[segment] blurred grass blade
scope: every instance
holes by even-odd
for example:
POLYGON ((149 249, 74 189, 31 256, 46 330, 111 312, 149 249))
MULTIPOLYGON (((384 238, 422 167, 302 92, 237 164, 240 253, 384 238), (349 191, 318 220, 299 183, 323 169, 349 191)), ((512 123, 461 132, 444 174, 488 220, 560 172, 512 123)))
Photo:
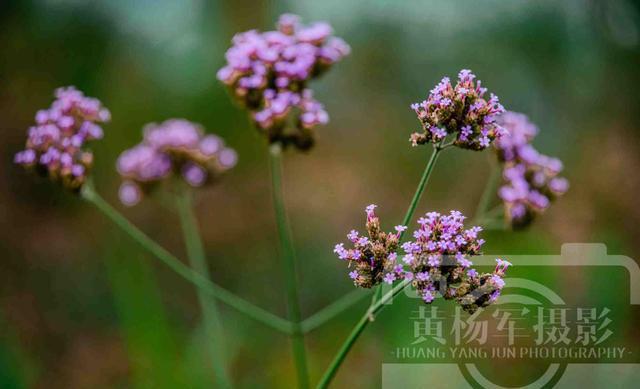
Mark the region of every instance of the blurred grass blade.
POLYGON ((168 322, 152 267, 144 261, 137 248, 115 237, 111 241, 120 241, 118 245, 106 245, 105 250, 105 262, 121 327, 127 346, 133 371, 135 386, 139 388, 164 387, 177 387, 186 383, 178 363, 174 335, 168 322))
POLYGON ((306 333, 311 331, 317 328, 352 306, 361 300, 369 294, 370 290, 355 289, 317 312, 301 322, 302 331, 306 333))
POLYGON ((30 359, 21 346, 17 336, 1 314, 0 315, 0 388, 13 389, 29 388, 33 386, 37 372, 37 367, 34 360, 30 359))
MULTIPOLYGON (((216 387, 225 388, 231 388, 231 381, 228 374, 224 343, 225 338, 216 299, 210 298, 200 288, 196 288, 199 302, 202 312, 206 336, 204 343, 207 349, 215 374, 216 387)), ((176 201, 188 254, 192 268, 204 277, 209 278, 209 272, 202 242, 191 202, 191 191, 185 190, 184 194, 177 197, 176 201)))

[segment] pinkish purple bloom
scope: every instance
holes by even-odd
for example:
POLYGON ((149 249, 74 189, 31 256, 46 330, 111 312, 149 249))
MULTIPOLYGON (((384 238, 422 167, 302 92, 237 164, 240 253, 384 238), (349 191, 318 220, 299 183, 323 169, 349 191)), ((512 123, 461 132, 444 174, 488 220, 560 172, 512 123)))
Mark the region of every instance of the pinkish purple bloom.
POLYGON ((207 178, 207 172, 204 168, 197 164, 193 163, 185 163, 182 168, 182 175, 186 182, 193 187, 197 187, 202 186, 205 182, 207 178))
POLYGON ((386 273, 383 278, 383 282, 387 283, 388 284, 392 284, 394 280, 395 282, 396 277, 394 273, 386 273))
POLYGON ((502 137, 495 144, 499 160, 503 163, 503 177, 504 183, 498 192, 498 196, 504 201, 506 218, 512 226, 518 228, 524 227, 531 223, 537 215, 545 211, 553 200, 564 194, 569 188, 568 180, 557 176, 562 170, 562 162, 555 158, 549 157, 538 152, 531 144, 538 131, 537 127, 523 114, 512 112, 507 112, 500 117, 499 123, 509 132, 502 137))
POLYGON ((266 134, 271 142, 280 142, 285 145, 292 144, 301 149, 309 149, 314 142, 312 130, 315 126, 328 123, 329 117, 322 104, 317 101, 307 83, 325 72, 334 64, 350 53, 350 47, 341 39, 332 36, 332 27, 322 21, 306 26, 301 24, 298 15, 285 14, 280 17, 275 31, 260 32, 252 30, 237 34, 232 39, 233 46, 227 50, 225 56, 227 64, 217 72, 218 79, 230 88, 234 97, 248 109, 256 126, 266 134), (291 116, 298 130, 287 129, 287 118, 291 116))
POLYGON ((104 123, 110 120, 110 113, 97 99, 88 97, 74 87, 58 88, 55 92, 56 99, 48 109, 38 111, 35 117, 36 124, 28 130, 28 137, 25 150, 17 153, 14 158, 14 162, 60 183, 67 188, 75 191, 79 190, 86 180, 93 163, 93 154, 83 148, 86 142, 103 138, 103 130, 97 123, 104 123))
POLYGON ((512 265, 511 263, 505 260, 498 258, 496 260, 496 267, 494 273, 496 274, 503 275, 506 271, 508 267, 512 265))
POLYGON ((132 206, 138 203, 142 198, 142 193, 140 188, 137 184, 130 182, 125 182, 120 186, 118 194, 121 201, 124 205, 128 206, 132 206))
POLYGON ((399 235, 405 231, 406 231, 407 227, 402 225, 398 225, 394 227, 394 228, 399 235))
POLYGON ((443 142, 450 135, 455 145, 462 148, 476 150, 482 150, 488 148, 492 142, 501 137, 504 131, 502 127, 496 123, 497 117, 504 112, 504 108, 499 102, 497 96, 491 94, 488 100, 483 97, 486 92, 486 88, 481 87, 481 81, 475 81, 475 76, 468 70, 461 70, 456 85, 452 85, 449 78, 445 77, 431 91, 427 99, 421 103, 415 103, 410 106, 415 111, 422 126, 422 131, 413 133, 410 138, 412 145, 443 142))
POLYGON ((422 292, 422 298, 425 303, 430 304, 435 298, 435 294, 431 291, 427 291, 429 290, 422 292))
POLYGON ((171 119, 159 124, 150 124, 145 126, 143 131, 144 135, 141 143, 121 153, 117 161, 117 169, 123 180, 119 193, 121 201, 128 206, 134 205, 142 199, 144 193, 148 192, 156 183, 169 177, 176 172, 191 186, 198 187, 210 182, 222 173, 234 166, 237 160, 237 156, 234 150, 225 146, 221 138, 214 135, 205 135, 200 126, 183 119, 171 119))

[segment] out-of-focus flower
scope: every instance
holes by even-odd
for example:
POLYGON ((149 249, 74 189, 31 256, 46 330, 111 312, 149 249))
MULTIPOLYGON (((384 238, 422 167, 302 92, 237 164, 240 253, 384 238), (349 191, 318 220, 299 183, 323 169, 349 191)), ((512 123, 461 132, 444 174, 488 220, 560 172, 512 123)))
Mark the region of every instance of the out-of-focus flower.
POLYGON ((143 142, 121 153, 117 161, 117 170, 124 180, 119 191, 119 196, 123 204, 130 206, 137 204, 142 198, 144 193, 148 192, 156 183, 165 179, 174 173, 181 176, 190 186, 197 187, 213 180, 223 172, 233 167, 237 161, 237 155, 234 150, 225 146, 223 140, 216 135, 204 134, 200 126, 196 124, 183 119, 171 119, 159 124, 147 124, 143 130, 143 142))
POLYGON ((504 185, 499 189, 498 194, 505 204, 505 214, 508 221, 515 228, 524 227, 531 223, 535 216, 545 211, 549 206, 551 202, 568 190, 569 184, 567 180, 558 176, 563 167, 562 163, 559 159, 550 157, 540 153, 530 144, 538 132, 537 127, 529 121, 523 113, 507 112, 500 117, 500 124, 509 132, 494 144, 499 158, 503 165, 503 173, 504 185))
POLYGON ((365 211, 367 216, 366 227, 368 236, 360 236, 358 232, 353 229, 347 236, 348 240, 353 244, 353 248, 347 249, 342 242, 334 247, 334 251, 341 260, 348 261, 350 267, 355 267, 348 275, 357 287, 370 288, 382 282, 390 283, 405 276, 402 266, 398 266, 396 251, 398 247, 399 235, 407 227, 403 226, 395 226, 395 232, 381 232, 379 219, 375 213, 376 206, 372 204, 366 207, 365 211))
POLYGON ((494 273, 480 275, 476 270, 471 269, 472 263, 470 258, 480 254, 481 248, 485 241, 478 237, 482 227, 472 227, 465 230, 464 223, 465 217, 458 211, 450 211, 449 215, 442 215, 432 211, 418 220, 419 228, 412 234, 415 240, 404 243, 402 247, 405 252, 403 262, 409 267, 413 279, 412 283, 418 293, 426 303, 431 303, 438 293, 446 299, 455 299, 466 311, 473 312, 480 307, 484 307, 495 301, 504 285, 502 278, 509 263, 502 260, 494 273))
POLYGON ((21 165, 53 180, 74 191, 78 191, 86 180, 93 163, 93 154, 84 148, 86 142, 103 138, 103 131, 98 123, 104 123, 110 121, 110 113, 97 99, 84 96, 82 92, 71 86, 64 88, 60 88, 55 91, 55 99, 50 108, 38 111, 35 117, 36 125, 29 128, 26 149, 16 154, 14 158, 15 163, 21 165))
POLYGON ((218 71, 217 78, 229 87, 232 93, 241 104, 248 109, 255 125, 267 135, 271 143, 279 142, 284 145, 293 144, 300 149, 309 149, 314 141, 312 130, 317 124, 327 124, 329 117, 322 104, 314 99, 312 91, 307 86, 308 81, 317 77, 325 72, 334 64, 350 53, 350 47, 342 39, 332 36, 332 27, 326 23, 319 22, 306 26, 301 24, 298 15, 284 14, 279 19, 276 31, 261 32, 252 30, 235 35, 232 40, 233 45, 226 53, 226 65, 218 71), (287 128, 287 121, 291 117, 297 129, 287 128))
POLYGON ((504 131, 501 126, 496 123, 496 119, 504 110, 497 97, 491 93, 489 100, 483 98, 487 88, 482 87, 480 80, 474 82, 475 76, 469 69, 459 71, 457 84, 453 86, 449 78, 445 77, 431 91, 426 101, 412 104, 411 108, 415 111, 422 126, 422 131, 413 133, 409 139, 413 146, 429 143, 441 143, 448 135, 453 135, 454 145, 462 148, 476 150, 484 150, 495 140, 501 137, 504 131))

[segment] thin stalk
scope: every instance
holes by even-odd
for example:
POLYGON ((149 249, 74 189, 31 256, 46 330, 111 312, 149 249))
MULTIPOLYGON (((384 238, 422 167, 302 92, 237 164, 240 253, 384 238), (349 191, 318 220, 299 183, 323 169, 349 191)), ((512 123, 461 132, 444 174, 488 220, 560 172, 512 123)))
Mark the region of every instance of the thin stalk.
POLYGON ((317 312, 306 319, 302 321, 301 325, 303 333, 307 333, 319 327, 343 311, 354 305, 368 295, 369 290, 355 289, 317 312))
MULTIPOLYGON (((369 321, 373 320, 375 313, 381 308, 380 303, 393 296, 387 297, 391 291, 378 300, 376 297, 381 291, 379 284, 375 291, 369 308, 361 320, 356 325, 347 339, 344 343, 320 382, 319 387, 326 387, 332 379, 349 351, 364 329, 369 321)), ((433 146, 433 150, 425 168, 410 204, 404 217, 402 225, 408 226, 415 213, 417 206, 431 175, 439 154, 445 149, 446 144, 442 143, 433 146)), ((401 285, 407 286, 406 281, 401 281, 392 291, 401 285)), ((399 234, 399 241, 401 241, 404 234, 404 231, 399 234)))
POLYGON ((498 204, 490 210, 483 213, 481 217, 477 218, 473 218, 470 224, 475 226, 476 224, 483 225, 486 229, 489 224, 493 224, 497 225, 502 224, 502 230, 506 227, 503 219, 504 213, 504 205, 498 204))
MULTIPOLYGON (((440 146, 435 146, 429 160, 428 161, 419 183, 417 187, 411 202, 408 208, 403 220, 402 225, 408 226, 412 219, 420 199, 424 191, 434 167, 439 154, 444 149, 440 146)), ((399 237, 399 241, 401 241, 405 231, 401 232, 399 237)))
POLYGON ((498 182, 500 177, 500 170, 494 164, 491 169, 491 172, 484 189, 475 212, 474 217, 475 220, 480 220, 484 217, 486 213, 492 198, 496 191, 498 182))
POLYGON ((289 221, 286 212, 282 182, 282 148, 280 144, 275 143, 270 146, 270 159, 272 195, 283 262, 284 277, 286 285, 289 320, 295 329, 290 335, 299 388, 308 388, 308 372, 304 339, 304 335, 301 328, 301 314, 297 281, 295 253, 289 221))
MULTIPOLYGON (((206 337, 206 344, 215 375, 216 387, 225 388, 231 388, 231 381, 227 369, 226 357, 224 347, 224 332, 216 300, 209 297, 201 288, 195 288, 202 311, 206 337)), ((209 273, 203 245, 191 201, 191 191, 185 190, 183 195, 177 197, 176 203, 181 223, 188 256, 191 267, 203 277, 209 280, 209 273)))
POLYGON ((379 300, 366 311, 353 329, 334 358, 331 364, 323 376, 317 387, 320 388, 326 388, 334 377, 338 369, 344 360, 346 356, 358 338, 377 313, 378 313, 385 307, 387 302, 402 291, 410 283, 407 279, 394 286, 392 290, 383 295, 379 300))
POLYGON ((222 302, 242 313, 272 328, 287 334, 293 333, 294 328, 290 322, 254 305, 231 292, 210 281, 190 268, 146 235, 103 199, 92 187, 90 183, 85 183, 81 194, 84 199, 93 205, 133 239, 176 273, 202 290, 210 296, 217 298, 222 302))
POLYGON ((370 302, 370 306, 373 306, 381 294, 382 291, 381 286, 382 285, 378 285, 375 289, 370 302))

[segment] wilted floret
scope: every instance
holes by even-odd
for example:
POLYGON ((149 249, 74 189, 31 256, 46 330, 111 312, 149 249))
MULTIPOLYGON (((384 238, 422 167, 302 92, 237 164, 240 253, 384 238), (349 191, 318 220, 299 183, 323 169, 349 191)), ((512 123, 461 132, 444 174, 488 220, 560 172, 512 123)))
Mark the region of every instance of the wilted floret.
POLYGON ((204 134, 200 126, 183 119, 171 119, 159 124, 149 124, 143 129, 144 137, 141 143, 121 153, 117 162, 117 170, 124 180, 119 191, 119 197, 125 205, 136 205, 142 198, 144 193, 149 191, 154 184, 174 174, 179 175, 191 186, 197 187, 213 180, 220 174, 234 166, 237 161, 237 155, 234 150, 225 146, 223 140, 216 135, 204 134))
POLYGON ((451 288, 451 293, 464 310, 470 313, 474 312, 479 308, 485 307, 495 302, 501 294, 502 290, 506 284, 503 278, 507 268, 512 265, 508 261, 500 259, 496 259, 497 264, 493 273, 485 273, 480 275, 474 270, 468 270, 466 276, 456 288, 451 288))
POLYGON ((475 76, 470 70, 461 70, 458 75, 458 81, 454 87, 448 77, 444 77, 438 85, 432 89, 427 99, 420 103, 415 103, 410 106, 416 113, 422 125, 422 131, 413 133, 410 138, 413 146, 429 143, 440 143, 448 136, 453 135, 454 145, 465 149, 480 150, 486 149, 492 142, 500 137, 504 131, 496 122, 496 118, 505 110, 499 102, 498 97, 491 94, 489 100, 483 98, 487 89, 481 86, 480 80, 474 82, 475 76))
POLYGON ((570 185, 565 178, 557 177, 564 167, 559 159, 540 154, 531 144, 538 131, 536 126, 532 124, 524 114, 512 112, 506 112, 500 119, 500 123, 509 132, 495 144, 499 160, 503 163, 503 175, 504 185, 499 189, 498 194, 505 204, 505 212, 508 222, 515 227, 523 227, 527 225, 539 214, 545 211, 553 200, 567 191, 570 185))
POLYGON ((357 231, 353 230, 346 236, 354 247, 349 249, 345 248, 343 243, 335 245, 334 251, 341 260, 348 261, 350 267, 354 268, 349 274, 355 285, 364 288, 370 288, 383 282, 390 284, 404 275, 403 267, 398 265, 396 252, 401 232, 405 230, 405 226, 395 226, 395 232, 382 232, 379 219, 375 214, 376 206, 372 204, 366 207, 367 223, 366 221, 367 236, 360 236, 357 231))
POLYGON ((279 19, 276 31, 261 32, 252 30, 235 35, 232 41, 233 45, 226 53, 227 64, 217 72, 217 78, 230 88, 232 93, 242 105, 248 109, 256 126, 266 134, 271 142, 280 142, 285 145, 292 144, 301 149, 309 149, 314 143, 312 128, 319 124, 327 124, 329 117, 322 104, 314 99, 312 91, 307 86, 308 81, 321 75, 350 52, 350 48, 342 39, 332 36, 332 27, 326 23, 320 22, 305 26, 300 23, 298 15, 284 14, 279 19), (287 122, 291 118, 293 127, 298 130, 287 129, 287 122))
POLYGON ((110 113, 97 99, 84 96, 82 92, 72 87, 56 89, 55 94, 56 99, 49 109, 38 111, 35 117, 36 125, 29 128, 26 149, 16 154, 14 158, 15 163, 19 164, 40 174, 60 183, 67 188, 76 191, 83 185, 93 164, 93 154, 89 151, 84 149, 86 142, 103 138, 103 129, 96 123, 104 123, 110 120, 110 113))

